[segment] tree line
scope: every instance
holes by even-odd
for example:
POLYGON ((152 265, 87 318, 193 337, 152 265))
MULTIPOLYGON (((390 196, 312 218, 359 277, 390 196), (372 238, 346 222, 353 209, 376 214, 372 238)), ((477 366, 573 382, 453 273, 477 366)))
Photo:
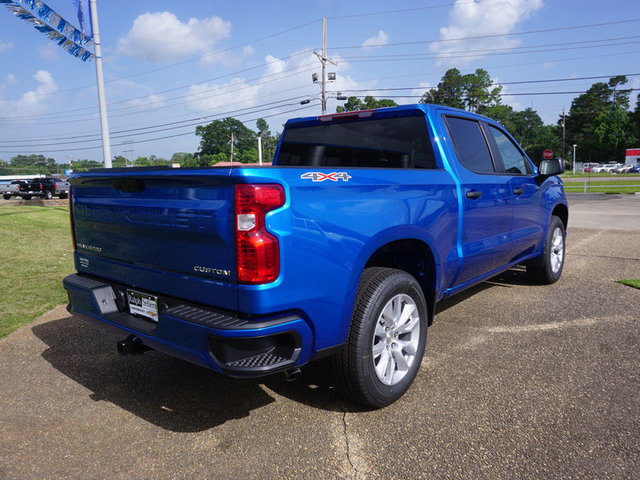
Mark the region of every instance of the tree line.
MULTIPOLYGON (((496 85, 486 70, 480 69, 464 75, 455 67, 446 72, 437 86, 428 90, 422 96, 419 102, 443 105, 478 113, 493 119, 503 125, 518 141, 534 162, 541 161, 544 149, 551 149, 558 156, 566 159, 571 157, 573 144, 579 145, 579 159, 584 162, 619 162, 624 159, 625 149, 640 146, 640 97, 636 100, 635 110, 630 109, 631 88, 624 88, 628 81, 626 76, 611 77, 608 82, 596 82, 584 93, 574 98, 568 111, 560 114, 556 123, 546 126, 534 109, 515 110, 502 102, 502 86, 496 85)), ((360 100, 356 97, 349 97, 343 106, 338 107, 338 112, 397 105, 393 100, 369 97, 360 100)))
MULTIPOLYGON (((604 163, 623 160, 625 148, 640 147, 640 97, 636 100, 635 109, 631 109, 631 88, 627 88, 628 80, 626 76, 611 77, 608 82, 596 82, 584 93, 574 98, 568 111, 560 115, 554 124, 545 125, 535 109, 516 110, 502 101, 503 87, 496 84, 486 70, 480 68, 471 73, 463 74, 455 67, 445 73, 436 87, 426 90, 419 102, 444 105, 482 114, 502 124, 518 141, 533 161, 538 163, 545 149, 550 149, 565 160, 571 157, 573 144, 578 144, 580 161, 604 163)), ((183 167, 207 167, 222 162, 258 163, 258 137, 261 137, 264 162, 270 162, 273 158, 281 134, 272 134, 267 123, 263 118, 257 119, 255 132, 235 118, 224 118, 196 128, 195 134, 200 137, 199 150, 193 153, 175 152, 169 160, 153 155, 128 159, 120 155, 114 157, 112 161, 114 167, 137 166, 157 166, 179 164, 183 167)), ((102 167, 102 162, 86 159, 76 160, 62 165, 42 155, 18 155, 6 162, 0 159, 0 175, 17 174, 61 174, 66 167, 78 171, 102 167)), ((352 95, 344 104, 337 107, 336 112, 342 112, 396 106, 395 100, 368 96, 361 99, 352 95)))

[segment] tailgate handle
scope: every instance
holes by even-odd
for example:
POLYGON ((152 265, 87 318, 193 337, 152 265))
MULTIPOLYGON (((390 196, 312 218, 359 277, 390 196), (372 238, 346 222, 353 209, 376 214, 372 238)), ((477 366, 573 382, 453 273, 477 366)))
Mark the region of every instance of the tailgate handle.
POLYGON ((129 193, 139 193, 145 190, 146 187, 143 181, 135 179, 122 179, 120 180, 111 180, 111 183, 114 188, 122 192, 129 193))

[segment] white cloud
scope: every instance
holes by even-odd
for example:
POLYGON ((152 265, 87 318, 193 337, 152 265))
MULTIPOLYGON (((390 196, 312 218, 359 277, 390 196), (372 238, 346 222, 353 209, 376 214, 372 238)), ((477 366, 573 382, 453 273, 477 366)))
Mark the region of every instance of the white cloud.
MULTIPOLYGON (((166 12, 147 13, 140 15, 134 20, 133 25, 129 32, 119 40, 118 49, 120 53, 159 63, 180 61, 212 51, 220 41, 230 36, 231 24, 218 17, 211 17, 203 19, 191 18, 185 23, 181 22, 172 12, 166 12)), ((214 55, 208 59, 216 62, 214 55)))
MULTIPOLYGON (((56 92, 58 88, 51 74, 45 70, 39 70, 33 77, 39 85, 36 88, 25 93, 17 100, 0 100, 0 121, 20 117, 26 117, 46 113, 49 109, 51 94, 56 92)), ((31 120, 26 118, 21 120, 29 122, 31 120)))
POLYGON ((507 37, 474 38, 469 40, 456 40, 465 37, 479 37, 487 35, 497 35, 511 33, 519 22, 526 20, 532 13, 543 7, 543 0, 480 0, 472 2, 465 0, 457 0, 449 15, 449 25, 440 29, 440 41, 432 43, 430 47, 431 51, 438 54, 441 63, 462 65, 469 63, 473 58, 477 58, 487 55, 479 51, 475 57, 462 57, 465 51, 507 48, 519 45, 521 41, 507 37))
POLYGON ((17 83, 17 79, 15 75, 13 74, 7 74, 6 78, 6 82, 9 84, 13 84, 17 83))
POLYGON ((10 50, 12 47, 13 49, 14 43, 12 42, 5 42, 0 39, 0 53, 10 50))
POLYGON ((361 46, 365 48, 369 48, 378 46, 382 46, 388 44, 389 39, 389 35, 384 32, 383 30, 379 30, 378 34, 367 39, 361 46))
POLYGON ((59 58, 59 52, 62 50, 59 46, 53 43, 47 43, 47 44, 39 46, 37 49, 39 55, 42 59, 49 60, 54 60, 59 58))
MULTIPOLYGON (((295 53, 288 59, 280 59, 270 55, 265 56, 265 68, 259 80, 249 80, 242 78, 236 78, 226 83, 193 85, 188 92, 189 108, 195 112, 205 115, 237 116, 243 120, 241 109, 250 109, 276 101, 283 100, 282 110, 283 114, 267 119, 272 126, 272 131, 280 131, 282 122, 291 116, 320 114, 320 86, 311 82, 311 73, 320 71, 320 63, 312 53, 299 54, 295 53), (308 110, 286 113, 286 111, 301 108, 300 101, 307 98, 314 99, 308 110)), ((335 55, 333 59, 340 65, 334 68, 337 74, 337 80, 328 84, 328 90, 332 92, 365 87, 343 72, 348 69, 348 64, 335 55)), ((331 98, 336 94, 330 93, 327 112, 335 112, 335 105, 343 103, 331 98)), ((268 114, 268 106, 264 112, 257 111, 251 114, 255 118, 268 114)), ((249 125, 252 129, 255 125, 249 125)))
POLYGON ((142 111, 151 108, 157 108, 162 107, 165 103, 166 97, 163 95, 152 94, 145 97, 132 99, 126 103, 128 109, 136 109, 142 111))

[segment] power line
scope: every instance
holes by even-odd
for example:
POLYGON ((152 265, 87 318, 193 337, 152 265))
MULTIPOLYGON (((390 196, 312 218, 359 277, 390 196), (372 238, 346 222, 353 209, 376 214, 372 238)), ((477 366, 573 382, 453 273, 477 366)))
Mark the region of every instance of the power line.
MULTIPOLYGON (((599 27, 640 22, 640 18, 629 19, 617 21, 578 25, 545 29, 497 34, 492 34, 460 37, 447 39, 435 39, 415 41, 381 44, 375 45, 368 46, 372 48, 412 45, 416 45, 432 43, 462 41, 515 36, 563 31, 580 29, 595 28, 599 27)), ((351 45, 349 46, 332 47, 328 50, 336 50, 359 49, 363 48, 362 45, 351 45)))
MULTIPOLYGON (((117 105, 128 103, 135 100, 143 100, 153 95, 158 95, 184 89, 227 78, 263 67, 267 67, 275 63, 289 60, 313 51, 309 49, 286 57, 257 65, 208 79, 198 82, 188 84, 184 84, 180 86, 145 95, 130 98, 123 100, 108 103, 107 106, 111 108, 117 105)), ((27 115, 16 117, 12 117, 12 120, 19 119, 30 119, 53 116, 57 119, 61 118, 60 113, 50 113, 41 115, 27 115)), ((313 65, 311 63, 296 67, 293 69, 266 75, 267 77, 272 76, 276 76, 289 71, 313 65)), ((90 107, 84 107, 76 109, 68 110, 65 113, 84 111, 95 109, 95 105, 90 107)), ((190 95, 187 95, 175 98, 180 98, 190 95)), ((263 76, 256 79, 265 78, 263 76)))
MULTIPOLYGON (((269 35, 221 50, 206 53, 197 57, 193 57, 190 59, 147 70, 121 77, 105 81, 105 83, 112 83, 123 80, 171 68, 202 59, 206 57, 219 55, 230 52, 236 49, 244 47, 282 35, 314 24, 322 19, 317 19, 312 21, 269 35)), ((61 93, 72 92, 88 88, 95 88, 95 84, 89 84, 45 94, 42 96, 57 95, 61 93)), ((4 99, 6 100, 19 100, 20 97, 4 99)))
MULTIPOLYGON (((40 148, 44 145, 40 145, 33 148, 29 146, 23 147, 32 150, 30 151, 53 153, 58 152, 91 150, 101 149, 101 146, 89 146, 77 148, 54 149, 40 148)), ((319 101, 315 100, 310 103, 298 108, 273 113, 250 119, 244 120, 244 123, 258 120, 260 118, 269 118, 294 112, 304 110, 317 105, 319 101)), ((157 137, 148 139, 136 140, 136 143, 145 143, 153 141, 175 138, 194 134, 193 130, 176 134, 157 137)), ((24 150, 1 150, 0 153, 20 153, 24 151, 24 150)), ((269 109, 258 109, 238 116, 254 114, 264 110, 271 110, 269 109)), ((114 147, 121 147, 125 145, 125 141, 110 146, 114 147)), ((185 125, 187 126, 176 127, 172 129, 192 127, 194 125, 185 125)), ((13 148, 17 148, 17 146, 10 146, 13 148)), ((100 140, 90 140, 94 142, 100 140)), ((218 114, 221 116, 226 114, 218 114)), ((125 134, 123 137, 127 137, 125 134)))
MULTIPOLYGON (((112 132, 111 138, 119 138, 130 137, 133 135, 145 135, 173 129, 200 125, 205 121, 215 117, 220 118, 232 115, 240 116, 270 109, 299 104, 291 101, 309 98, 305 95, 280 100, 260 105, 222 112, 210 115, 195 117, 185 120, 125 130, 116 131, 112 132), (141 130, 152 130, 146 132, 132 133, 141 130)), ((19 143, 27 140, 0 141, 0 148, 5 147, 27 147, 52 146, 83 143, 95 141, 99 140, 99 135, 95 134, 88 137, 98 137, 81 140, 76 139, 79 137, 57 138, 61 140, 70 140, 52 143, 46 142, 39 145, 34 143, 24 144, 19 143)), ((44 139, 38 139, 34 142, 44 142, 44 139)))

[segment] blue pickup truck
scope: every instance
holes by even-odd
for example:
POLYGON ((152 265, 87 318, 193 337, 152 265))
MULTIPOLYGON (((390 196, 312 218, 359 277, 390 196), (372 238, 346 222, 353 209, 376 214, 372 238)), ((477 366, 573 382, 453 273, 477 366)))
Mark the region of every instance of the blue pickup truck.
POLYGON ((371 407, 384 407, 402 396, 416 376, 425 348, 428 326, 432 323, 439 301, 522 263, 536 282, 552 284, 563 270, 568 207, 559 174, 564 168, 559 160, 543 161, 537 168, 503 127, 488 118, 460 110, 434 105, 410 105, 398 107, 294 119, 286 123, 272 166, 220 167, 201 169, 102 169, 79 174, 72 177, 71 216, 77 273, 63 280, 69 295, 69 311, 96 320, 129 336, 116 345, 122 354, 155 349, 234 377, 255 377, 282 371, 294 376, 306 363, 326 357, 338 387, 353 400, 371 407))

